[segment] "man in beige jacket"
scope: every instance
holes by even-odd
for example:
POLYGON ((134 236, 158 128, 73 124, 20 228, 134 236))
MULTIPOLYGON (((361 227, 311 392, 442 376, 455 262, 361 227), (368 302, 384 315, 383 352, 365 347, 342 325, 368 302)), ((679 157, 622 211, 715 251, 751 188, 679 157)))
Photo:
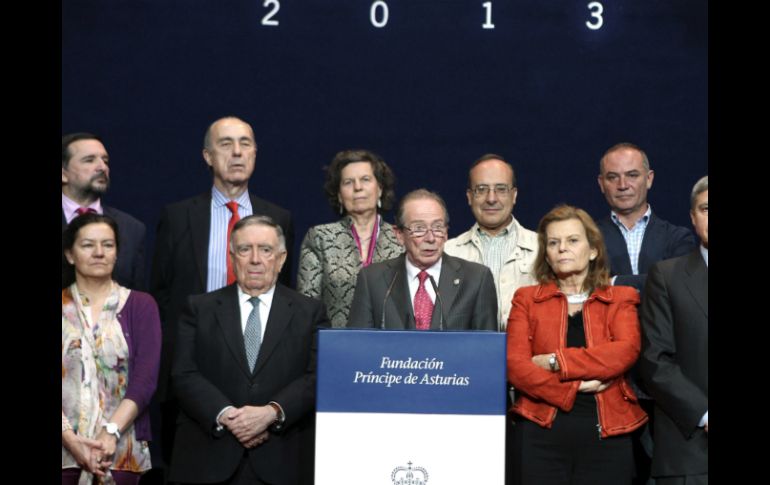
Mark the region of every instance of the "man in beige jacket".
POLYGON ((538 250, 538 242, 536 233, 521 226, 512 214, 517 195, 516 179, 513 167, 499 155, 488 154, 481 157, 473 163, 469 171, 469 182, 466 194, 476 222, 469 230, 446 242, 444 250, 447 254, 486 265, 492 272, 498 295, 498 330, 505 331, 513 296, 518 287, 536 284, 532 267, 538 250))

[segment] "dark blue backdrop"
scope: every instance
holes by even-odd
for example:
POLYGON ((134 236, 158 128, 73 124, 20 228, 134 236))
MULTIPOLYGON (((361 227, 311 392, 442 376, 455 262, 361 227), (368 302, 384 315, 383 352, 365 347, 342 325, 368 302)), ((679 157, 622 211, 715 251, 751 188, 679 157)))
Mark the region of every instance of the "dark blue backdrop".
MULTIPOLYGON (((598 218, 609 211, 596 183, 598 160, 605 149, 618 141, 632 141, 646 149, 657 176, 649 198, 656 213, 675 223, 688 226, 688 193, 695 181, 708 171, 708 78, 707 3, 700 0, 603 0, 602 28, 591 30, 585 23, 599 24, 589 0, 380 0, 388 6, 388 24, 378 29, 371 21, 371 0, 62 0, 62 132, 91 131, 101 134, 111 155, 113 184, 106 200, 148 223, 150 253, 161 206, 210 189, 210 177, 200 154, 204 130, 215 118, 232 113, 252 123, 259 146, 257 170, 250 186, 254 192, 291 210, 296 219, 297 247, 309 225, 336 220, 322 195, 323 168, 340 149, 358 147, 375 150, 392 166, 398 178, 397 195, 424 185, 444 195, 452 218, 452 237, 473 223, 464 195, 468 164, 486 151, 502 154, 515 165, 520 183, 515 216, 533 230, 542 214, 561 201, 581 206, 598 218), (262 20, 278 3, 277 26, 262 26, 262 20), (490 4, 494 29, 483 29, 488 9, 490 4)), ((375 21, 383 21, 384 7, 377 6, 375 21)))

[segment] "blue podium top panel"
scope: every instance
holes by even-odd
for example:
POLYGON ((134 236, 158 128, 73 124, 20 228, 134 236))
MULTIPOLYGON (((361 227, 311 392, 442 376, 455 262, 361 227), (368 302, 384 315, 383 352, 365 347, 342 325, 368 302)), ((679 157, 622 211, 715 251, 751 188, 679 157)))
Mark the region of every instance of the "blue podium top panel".
POLYGON ((506 334, 497 332, 385 331, 375 330, 324 329, 319 331, 317 406, 317 412, 353 412, 487 415, 504 415, 506 403, 506 334))

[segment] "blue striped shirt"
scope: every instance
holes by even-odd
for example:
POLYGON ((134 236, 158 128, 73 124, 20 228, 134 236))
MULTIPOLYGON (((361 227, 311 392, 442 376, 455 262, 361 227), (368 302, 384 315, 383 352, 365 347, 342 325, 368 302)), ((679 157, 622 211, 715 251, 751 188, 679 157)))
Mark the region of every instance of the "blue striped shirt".
POLYGON ((648 203, 648 208, 644 215, 635 223, 632 229, 627 229, 614 212, 611 213, 611 219, 619 228, 626 242, 628 252, 633 274, 638 276, 638 261, 644 235, 647 226, 651 215, 651 207, 648 203))
MULTIPOLYGON (((211 220, 208 250, 207 292, 213 291, 227 285, 227 257, 229 257, 227 235, 227 228, 231 217, 231 213, 226 204, 230 200, 216 188, 212 186, 211 214, 211 220)), ((248 190, 242 193, 236 200, 238 204, 238 213, 241 219, 252 214, 252 208, 248 190)))

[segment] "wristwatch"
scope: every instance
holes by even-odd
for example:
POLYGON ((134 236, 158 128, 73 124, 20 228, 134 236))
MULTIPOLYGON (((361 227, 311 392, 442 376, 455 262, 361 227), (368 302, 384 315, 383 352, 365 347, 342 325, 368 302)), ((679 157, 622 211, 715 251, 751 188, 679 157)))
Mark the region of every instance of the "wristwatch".
POLYGON ((281 430, 286 419, 282 409, 276 402, 271 401, 267 404, 270 406, 276 411, 276 417, 275 421, 271 424, 271 428, 275 431, 281 430))
POLYGON ((556 358, 556 354, 555 353, 550 355, 548 362, 552 372, 556 372, 556 366, 557 362, 556 358))
POLYGON ((115 423, 114 422, 110 422, 103 425, 103 426, 108 434, 111 434, 115 436, 118 441, 120 438, 119 426, 115 423))

